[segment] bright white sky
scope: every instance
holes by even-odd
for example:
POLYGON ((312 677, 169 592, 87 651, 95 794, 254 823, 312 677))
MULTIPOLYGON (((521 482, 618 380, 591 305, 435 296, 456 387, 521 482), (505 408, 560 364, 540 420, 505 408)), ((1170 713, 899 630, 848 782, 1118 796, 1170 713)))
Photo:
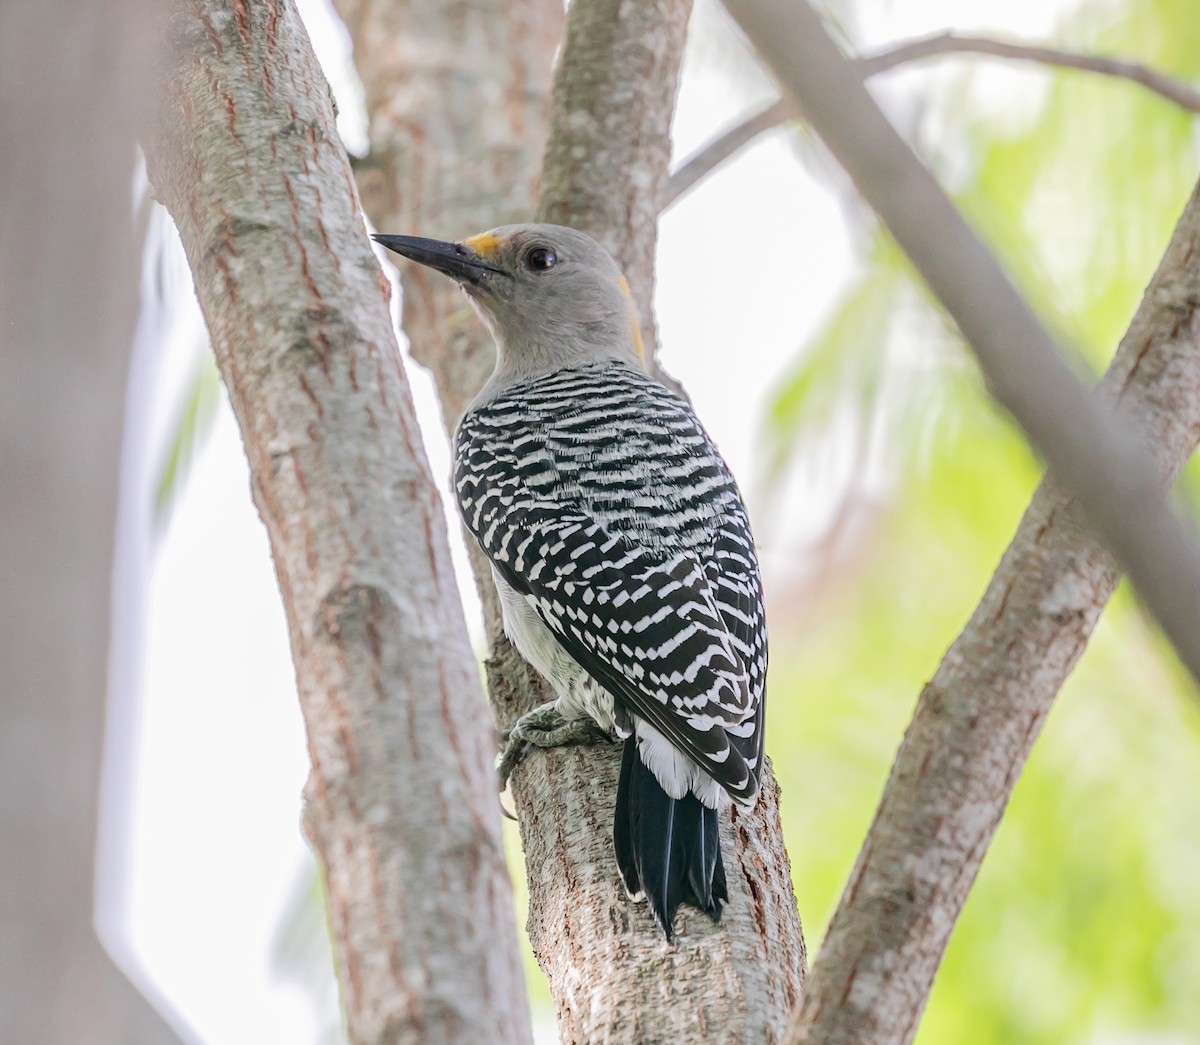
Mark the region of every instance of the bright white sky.
MULTIPOLYGON (((264 532, 251 503, 245 460, 232 415, 224 403, 166 531, 154 542, 144 510, 176 393, 195 361, 199 327, 186 269, 173 243, 174 315, 143 317, 148 335, 139 346, 132 400, 145 416, 131 418, 118 604, 124 632, 115 639, 114 716, 100 885, 100 922, 108 944, 151 992, 167 1002, 193 1040, 220 1045, 316 1042, 319 1030, 308 990, 277 972, 272 958, 284 915, 309 879, 311 858, 300 832, 300 796, 308 766, 283 617, 264 532)), ((664 217, 661 225, 657 305, 666 367, 682 380, 736 473, 753 479, 757 424, 767 392, 851 271, 853 247, 838 199, 804 172, 786 141, 776 135, 759 142, 664 217)), ((677 155, 687 155, 719 129, 772 95, 767 80, 746 82, 751 63, 730 42, 712 43, 733 32, 709 3, 702 11, 709 41, 686 67, 675 128, 677 155)), ((1070 6, 1067 0, 860 0, 868 45, 952 27, 1045 39, 1070 6)), ((299 0, 319 54, 346 111, 345 43, 323 0, 299 0)), ((410 367, 436 476, 448 474, 448 460, 425 375, 410 367)), ((1038 74, 989 64, 986 72, 997 99, 1029 98, 1038 74)), ((903 74, 882 88, 891 105, 937 90, 938 75, 903 74)), ((766 568, 786 569, 788 549, 771 544, 766 568)), ((452 237, 478 229, 405 229, 395 231, 452 237)), ((353 146, 356 129, 351 119, 344 131, 353 146)))

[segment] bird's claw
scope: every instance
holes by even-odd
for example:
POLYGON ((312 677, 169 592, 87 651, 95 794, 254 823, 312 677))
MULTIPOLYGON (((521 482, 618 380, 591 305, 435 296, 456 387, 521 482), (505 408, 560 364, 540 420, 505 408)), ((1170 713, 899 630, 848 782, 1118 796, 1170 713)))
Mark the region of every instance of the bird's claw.
POLYGON ((533 748, 543 748, 596 743, 602 739, 611 740, 608 734, 589 718, 564 719, 558 709, 556 703, 552 702, 534 709, 517 720, 511 728, 501 733, 502 749, 496 764, 501 793, 506 790, 511 775, 533 748))

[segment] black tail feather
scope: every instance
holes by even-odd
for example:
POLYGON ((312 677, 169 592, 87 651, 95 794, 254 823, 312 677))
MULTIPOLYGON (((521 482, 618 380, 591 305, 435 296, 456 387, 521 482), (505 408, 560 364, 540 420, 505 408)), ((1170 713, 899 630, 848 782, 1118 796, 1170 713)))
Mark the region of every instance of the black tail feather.
POLYGON ((614 821, 614 846, 618 867, 626 889, 634 898, 644 894, 652 914, 669 941, 672 937, 674 917, 681 903, 692 904, 719 922, 723 903, 728 901, 725 875, 720 851, 717 814, 689 793, 679 800, 670 798, 638 755, 636 736, 631 736, 625 741, 614 821))

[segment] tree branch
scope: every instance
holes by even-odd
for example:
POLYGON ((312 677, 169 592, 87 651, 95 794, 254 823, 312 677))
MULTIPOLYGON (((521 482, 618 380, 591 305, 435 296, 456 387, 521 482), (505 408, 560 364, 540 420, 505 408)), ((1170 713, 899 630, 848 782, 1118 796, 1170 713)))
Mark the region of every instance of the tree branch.
POLYGON ((670 176, 662 206, 663 211, 669 208, 698 183, 760 135, 782 124, 798 118, 798 112, 788 100, 780 99, 759 110, 719 135, 685 160, 670 176))
POLYGON ((1077 53, 1042 46, 946 32, 901 43, 857 60, 863 76, 870 77, 904 64, 930 57, 957 54, 974 54, 1091 72, 1099 75, 1131 81, 1192 113, 1200 114, 1200 92, 1180 81, 1138 62, 1110 57, 1077 53))
MULTIPOLYGON (((1120 576, 1116 562, 1084 524, 1077 504, 1048 480, 1038 490, 978 607, 922 692, 873 822, 813 968, 801 1011, 787 1040, 791 1043, 897 1043, 911 1040, 951 932, 1016 781, 1058 691, 1075 664, 1120 576)), ((1189 201, 1165 255, 1101 385, 1100 396, 1136 418, 1154 449, 1162 475, 1176 476, 1200 437, 1200 186, 1189 201)))
POLYGON ((453 578, 441 507, 430 476, 387 308, 387 287, 368 242, 326 84, 295 9, 288 0, 177 0, 170 15, 171 49, 160 83, 157 127, 149 153, 150 177, 178 224, 217 358, 246 445, 257 506, 266 525, 284 602, 313 766, 306 789, 306 825, 327 879, 331 926, 351 1040, 360 1045, 402 1041, 526 1043, 530 1033, 490 766, 494 741, 453 578))
MULTIPOLYGON (((778 787, 768 769, 757 808, 722 824, 722 844, 729 867, 731 900, 719 928, 695 912, 688 912, 683 942, 671 948, 663 944, 643 907, 629 904, 618 883, 610 839, 619 757, 614 749, 543 751, 524 764, 513 782, 530 872, 530 936, 550 980, 563 1041, 629 1043, 656 1041, 693 1045, 710 1041, 719 1026, 721 1041, 751 1043, 777 1040, 803 985, 805 954, 778 813, 778 787)), ((657 206, 668 177, 670 123, 691 0, 630 4, 614 0, 575 0, 569 8, 567 36, 556 78, 550 139, 546 153, 539 218, 572 225, 593 234, 613 252, 633 286, 648 346, 653 346, 652 298, 657 206)), ((520 690, 526 670, 506 646, 499 646, 489 666, 495 694, 520 690)), ((528 708, 513 701, 513 712, 528 708)))
POLYGON ((726 5, 774 72, 962 331, 987 378, 991 393, 1020 425, 1056 475, 1080 501, 1090 521, 1126 569, 1143 602, 1158 621, 1195 680, 1200 673, 1200 554, 1190 532, 1170 509, 1163 494, 1161 477, 1139 434, 1128 420, 1107 415, 1071 372, 1055 344, 984 245, 876 105, 853 66, 842 57, 809 4, 767 0, 726 0, 726 5))
MULTIPOLYGON (((976 54, 1086 71, 1134 82, 1192 113, 1200 114, 1200 91, 1141 63, 1107 57, 1074 53, 1058 49, 946 32, 901 43, 855 60, 864 77, 871 77, 905 64, 930 57, 958 54, 976 54)), ((671 176, 663 203, 664 211, 701 180, 761 134, 799 116, 798 111, 785 100, 779 100, 746 118, 718 136, 683 162, 671 176)))

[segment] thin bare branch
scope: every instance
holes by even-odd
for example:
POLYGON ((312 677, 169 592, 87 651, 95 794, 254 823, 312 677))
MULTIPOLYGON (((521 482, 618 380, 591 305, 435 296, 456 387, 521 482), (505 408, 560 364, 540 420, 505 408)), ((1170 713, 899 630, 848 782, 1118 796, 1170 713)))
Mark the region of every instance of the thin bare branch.
POLYGON ((357 1045, 403 1042, 526 1044, 530 1030, 491 767, 494 739, 454 580, 444 518, 424 452, 387 305, 388 287, 367 240, 352 176, 337 132, 329 90, 291 0, 175 0, 148 164, 151 179, 179 227, 217 359, 245 443, 257 506, 266 527, 285 608, 312 765, 306 789, 305 823, 326 877, 331 928, 350 1038, 357 1045))
POLYGON ((904 64, 931 57, 958 54, 974 54, 1091 72, 1099 75, 1131 81, 1192 113, 1200 114, 1200 92, 1184 83, 1139 62, 1103 56, 1077 53, 1049 47, 946 32, 902 43, 857 60, 862 74, 869 77, 904 64))
MULTIPOLYGON (((870 77, 905 64, 931 57, 960 54, 974 54, 1080 70, 1137 83, 1189 112, 1200 114, 1200 92, 1186 84, 1138 62, 1102 56, 1083 54, 1035 45, 946 32, 897 44, 855 60, 865 77, 870 77)), ((798 111, 785 100, 779 100, 746 118, 713 139, 681 164, 671 176, 663 206, 664 210, 755 138, 773 128, 798 117, 798 111)))
POLYGON ((663 208, 668 208, 698 183, 761 134, 798 117, 795 107, 786 100, 780 99, 744 119, 718 136, 683 162, 670 176, 663 208))

